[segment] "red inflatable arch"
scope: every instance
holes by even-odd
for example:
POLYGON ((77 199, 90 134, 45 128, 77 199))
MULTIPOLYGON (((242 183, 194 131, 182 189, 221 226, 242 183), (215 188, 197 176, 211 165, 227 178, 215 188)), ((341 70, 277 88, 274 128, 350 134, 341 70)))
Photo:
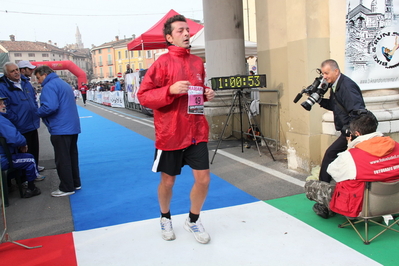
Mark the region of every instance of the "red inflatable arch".
POLYGON ((79 86, 83 83, 87 84, 87 78, 86 74, 83 70, 70 60, 65 60, 67 61, 51 61, 35 62, 31 62, 33 65, 38 66, 46 65, 53 69, 54 70, 68 70, 77 77, 78 81, 78 86, 79 86))

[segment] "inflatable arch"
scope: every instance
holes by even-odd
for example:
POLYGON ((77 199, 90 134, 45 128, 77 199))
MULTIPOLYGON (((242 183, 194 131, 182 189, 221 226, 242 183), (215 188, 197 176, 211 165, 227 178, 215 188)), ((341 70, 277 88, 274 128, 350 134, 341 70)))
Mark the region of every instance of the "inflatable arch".
POLYGON ((32 65, 39 66, 46 65, 53 69, 54 70, 68 70, 77 77, 78 81, 78 86, 79 86, 83 83, 87 84, 87 78, 86 74, 83 70, 70 60, 65 60, 67 61, 51 61, 35 62, 31 62, 32 65))

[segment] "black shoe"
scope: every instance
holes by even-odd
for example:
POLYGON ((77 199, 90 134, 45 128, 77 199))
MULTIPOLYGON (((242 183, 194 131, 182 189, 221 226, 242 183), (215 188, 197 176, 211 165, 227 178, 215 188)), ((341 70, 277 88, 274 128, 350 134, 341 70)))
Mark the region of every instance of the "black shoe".
POLYGON ((36 186, 33 190, 27 189, 26 190, 23 195, 23 198, 29 198, 35 196, 42 194, 41 193, 40 189, 37 187, 36 186))
POLYGON ((328 219, 329 215, 329 211, 327 207, 324 205, 319 203, 315 203, 312 209, 313 209, 314 212, 319 216, 325 219, 328 219))

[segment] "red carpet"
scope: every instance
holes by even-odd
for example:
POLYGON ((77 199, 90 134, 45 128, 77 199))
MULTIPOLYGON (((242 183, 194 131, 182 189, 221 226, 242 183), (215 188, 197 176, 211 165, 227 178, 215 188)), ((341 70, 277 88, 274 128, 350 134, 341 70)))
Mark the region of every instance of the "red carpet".
POLYGON ((29 246, 37 246, 42 245, 42 248, 28 249, 12 243, 4 243, 0 244, 0 265, 15 266, 55 266, 53 265, 62 266, 77 266, 73 237, 72 233, 59 235, 42 237, 17 241, 19 243, 29 246))

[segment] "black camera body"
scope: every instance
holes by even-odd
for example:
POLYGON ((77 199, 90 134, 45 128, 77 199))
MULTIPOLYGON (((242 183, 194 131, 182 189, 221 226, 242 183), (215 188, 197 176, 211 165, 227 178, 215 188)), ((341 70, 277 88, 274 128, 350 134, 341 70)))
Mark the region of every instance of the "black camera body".
POLYGON ((307 87, 300 92, 296 97, 293 102, 296 103, 300 100, 303 94, 305 93, 309 96, 307 100, 301 103, 301 106, 308 111, 310 111, 312 107, 315 103, 320 101, 320 100, 323 96, 328 90, 328 83, 323 80, 323 77, 320 69, 317 69, 317 73, 321 76, 315 78, 315 79, 312 84, 307 87))

